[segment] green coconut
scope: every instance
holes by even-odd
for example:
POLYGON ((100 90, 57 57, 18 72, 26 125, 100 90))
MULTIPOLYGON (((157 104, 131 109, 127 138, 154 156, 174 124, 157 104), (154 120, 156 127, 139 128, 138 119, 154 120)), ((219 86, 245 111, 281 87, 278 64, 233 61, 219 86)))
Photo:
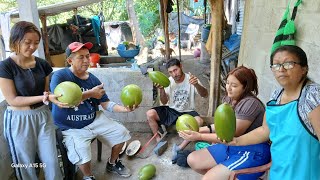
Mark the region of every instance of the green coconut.
POLYGON ((164 87, 168 87, 170 85, 170 81, 166 75, 159 71, 150 71, 152 72, 148 72, 148 75, 149 77, 153 82, 158 84, 164 87))
POLYGON ((179 116, 176 122, 176 130, 179 131, 189 130, 196 131, 198 132, 199 130, 199 126, 195 118, 192 116, 188 114, 184 114, 180 116, 179 116))
POLYGON ((141 103, 142 99, 142 91, 140 87, 134 84, 131 84, 124 87, 121 92, 120 98, 124 106, 128 106, 132 108, 134 104, 136 106, 137 106, 141 103))
POLYGON ((62 82, 55 87, 54 92, 55 95, 62 95, 62 96, 57 98, 58 100, 59 101, 63 103, 69 103, 67 104, 71 106, 75 106, 79 105, 82 99, 82 93, 81 89, 76 83, 69 81, 65 81, 63 82, 62 82))
POLYGON ((156 173, 156 167, 152 164, 148 164, 144 166, 139 170, 138 176, 139 180, 148 180, 152 179, 153 175, 154 177, 156 173))
POLYGON ((225 140, 227 142, 233 141, 232 140, 235 134, 236 128, 236 118, 235 113, 231 105, 227 104, 228 103, 224 103, 220 105, 219 105, 214 114, 214 121, 215 131, 217 135, 221 140, 225 140))

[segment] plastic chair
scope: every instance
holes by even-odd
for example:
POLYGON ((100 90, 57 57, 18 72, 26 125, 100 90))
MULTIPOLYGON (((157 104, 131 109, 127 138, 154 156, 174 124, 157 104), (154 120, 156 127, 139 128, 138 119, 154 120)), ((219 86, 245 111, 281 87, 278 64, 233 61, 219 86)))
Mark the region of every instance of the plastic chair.
POLYGON ((239 170, 232 171, 231 175, 229 176, 229 180, 236 180, 238 175, 243 174, 249 174, 261 172, 267 171, 269 170, 271 166, 271 162, 268 162, 270 163, 261 166, 250 168, 243 169, 239 170))
MULTIPOLYGON (((67 155, 67 151, 62 141, 63 140, 63 136, 61 131, 60 129, 56 129, 56 137, 58 149, 60 150, 61 159, 63 164, 63 170, 64 180, 75 180, 76 178, 76 165, 72 164, 69 160, 67 155)), ((102 146, 101 140, 100 142, 97 138, 97 159, 100 163, 101 160, 102 146)), ((92 142, 96 139, 94 139, 90 142, 92 142)))

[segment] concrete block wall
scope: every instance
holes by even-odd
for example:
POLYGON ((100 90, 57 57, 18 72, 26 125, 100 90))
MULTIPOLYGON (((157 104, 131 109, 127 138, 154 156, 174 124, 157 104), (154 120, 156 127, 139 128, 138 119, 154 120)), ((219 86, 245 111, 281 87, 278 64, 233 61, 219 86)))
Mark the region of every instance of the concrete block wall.
MULTIPOLYGON (((253 1, 245 1, 245 8, 244 27, 242 35, 239 59, 239 65, 243 64, 254 69, 258 77, 259 87, 259 96, 264 103, 268 101, 273 89, 279 86, 274 78, 270 69, 270 62, 269 58, 270 54, 270 50, 277 30, 284 12, 288 3, 288 0, 255 0, 253 1)), ((316 82, 320 84, 320 80, 315 77, 320 77, 319 65, 320 43, 320 0, 309 0, 303 2, 298 8, 295 24, 297 29, 296 38, 297 45, 303 48, 307 53, 309 65, 309 77, 316 82)), ((295 1, 293 0, 291 4, 291 13, 295 1)))
POLYGON ((146 111, 150 109, 153 105, 153 90, 152 92, 153 87, 152 83, 149 77, 142 75, 140 71, 131 70, 130 68, 99 68, 95 69, 89 69, 90 72, 99 78, 102 83, 104 83, 104 87, 108 96, 110 100, 115 102, 121 104, 120 95, 122 89, 127 85, 131 84, 135 84, 139 86, 143 92, 143 98, 139 108, 132 112, 128 113, 113 113, 105 111, 108 117, 114 118, 125 125, 130 131, 143 132, 151 132, 149 127, 146 121, 146 111))

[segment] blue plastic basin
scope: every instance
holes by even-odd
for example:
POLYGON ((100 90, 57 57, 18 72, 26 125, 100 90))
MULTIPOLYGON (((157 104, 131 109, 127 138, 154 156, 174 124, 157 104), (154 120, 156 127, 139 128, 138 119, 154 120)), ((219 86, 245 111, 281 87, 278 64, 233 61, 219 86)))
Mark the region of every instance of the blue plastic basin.
POLYGON ((121 44, 119 44, 117 48, 118 53, 121 57, 126 58, 134 58, 135 56, 139 54, 140 50, 140 49, 137 45, 137 49, 126 50, 126 49, 125 45, 121 44))

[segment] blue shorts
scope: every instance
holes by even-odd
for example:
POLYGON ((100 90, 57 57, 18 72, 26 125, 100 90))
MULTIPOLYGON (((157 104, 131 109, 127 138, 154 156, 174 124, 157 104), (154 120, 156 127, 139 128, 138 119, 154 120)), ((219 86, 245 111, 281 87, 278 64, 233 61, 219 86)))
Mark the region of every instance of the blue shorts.
MULTIPOLYGON (((260 144, 244 146, 227 146, 223 144, 217 144, 210 146, 207 148, 210 153, 215 160, 217 164, 221 164, 225 166, 230 170, 236 170, 254 167, 260 166, 269 163, 271 159, 270 149, 270 145, 267 143, 262 143, 260 144)), ((259 173, 239 175, 238 178, 240 180, 256 180, 263 175, 263 172, 259 173)))

